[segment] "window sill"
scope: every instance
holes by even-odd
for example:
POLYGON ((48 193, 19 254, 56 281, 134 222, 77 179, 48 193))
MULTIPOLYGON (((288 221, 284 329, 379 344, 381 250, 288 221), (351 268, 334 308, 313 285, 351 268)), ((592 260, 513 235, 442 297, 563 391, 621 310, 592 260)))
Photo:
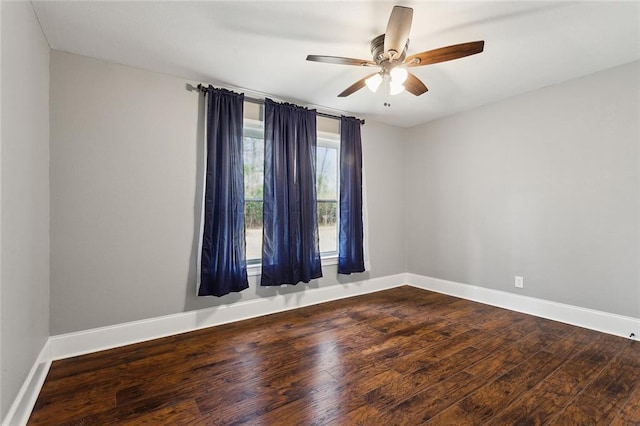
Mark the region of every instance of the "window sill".
MULTIPOLYGON (((331 255, 333 256, 321 257, 321 265, 323 266, 338 265, 338 255, 331 255)), ((247 276, 257 276, 261 274, 261 264, 247 265, 247 276)))

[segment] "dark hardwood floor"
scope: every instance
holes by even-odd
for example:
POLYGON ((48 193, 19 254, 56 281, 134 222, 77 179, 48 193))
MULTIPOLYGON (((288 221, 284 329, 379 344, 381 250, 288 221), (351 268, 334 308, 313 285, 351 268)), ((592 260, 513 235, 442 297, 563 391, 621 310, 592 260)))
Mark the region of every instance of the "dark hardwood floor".
POLYGON ((564 425, 640 425, 640 343, 633 341, 414 288, 399 288, 72 358, 53 363, 30 420, 29 425, 197 424, 324 425, 413 425, 421 424, 564 425))

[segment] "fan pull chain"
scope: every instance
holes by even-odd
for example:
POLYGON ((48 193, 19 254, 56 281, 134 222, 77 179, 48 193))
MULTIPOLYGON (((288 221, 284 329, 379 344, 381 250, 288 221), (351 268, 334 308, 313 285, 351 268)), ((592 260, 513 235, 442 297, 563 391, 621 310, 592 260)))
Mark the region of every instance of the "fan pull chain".
POLYGON ((390 83, 389 76, 388 74, 384 76, 383 84, 384 86, 384 97, 385 101, 383 105, 390 108, 391 107, 390 100, 390 83))

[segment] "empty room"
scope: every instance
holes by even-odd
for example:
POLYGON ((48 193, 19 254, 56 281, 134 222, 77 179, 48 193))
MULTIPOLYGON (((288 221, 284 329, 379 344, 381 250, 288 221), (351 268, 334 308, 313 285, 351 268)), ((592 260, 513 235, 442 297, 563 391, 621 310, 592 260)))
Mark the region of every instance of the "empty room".
POLYGON ((0 221, 0 421, 2 425, 419 425, 640 425, 640 97, 640 1, 601 1, 439 1, 0 1, 1 70, 0 221))

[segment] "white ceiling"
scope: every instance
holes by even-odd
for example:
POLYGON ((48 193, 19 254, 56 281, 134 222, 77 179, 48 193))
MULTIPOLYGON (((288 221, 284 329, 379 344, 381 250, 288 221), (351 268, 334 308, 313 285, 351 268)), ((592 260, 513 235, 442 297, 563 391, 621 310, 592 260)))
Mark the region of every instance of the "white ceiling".
POLYGON ((193 80, 270 95, 276 98, 316 106, 321 110, 349 112, 358 116, 406 127, 570 79, 640 59, 640 2, 483 2, 436 2, 410 1, 396 2, 246 1, 223 2, 148 1, 142 2, 49 1, 32 3, 51 48, 115 62, 193 80), (373 94, 365 88, 346 98, 337 98, 337 94, 357 80, 370 73, 372 69, 310 62, 305 60, 307 54, 331 55, 370 59, 369 41, 384 32, 393 4, 414 7, 414 17, 408 54, 468 41, 485 40, 485 51, 479 55, 413 69, 429 88, 429 92, 419 97, 404 93, 391 98, 391 108, 384 108, 382 93, 373 94))

